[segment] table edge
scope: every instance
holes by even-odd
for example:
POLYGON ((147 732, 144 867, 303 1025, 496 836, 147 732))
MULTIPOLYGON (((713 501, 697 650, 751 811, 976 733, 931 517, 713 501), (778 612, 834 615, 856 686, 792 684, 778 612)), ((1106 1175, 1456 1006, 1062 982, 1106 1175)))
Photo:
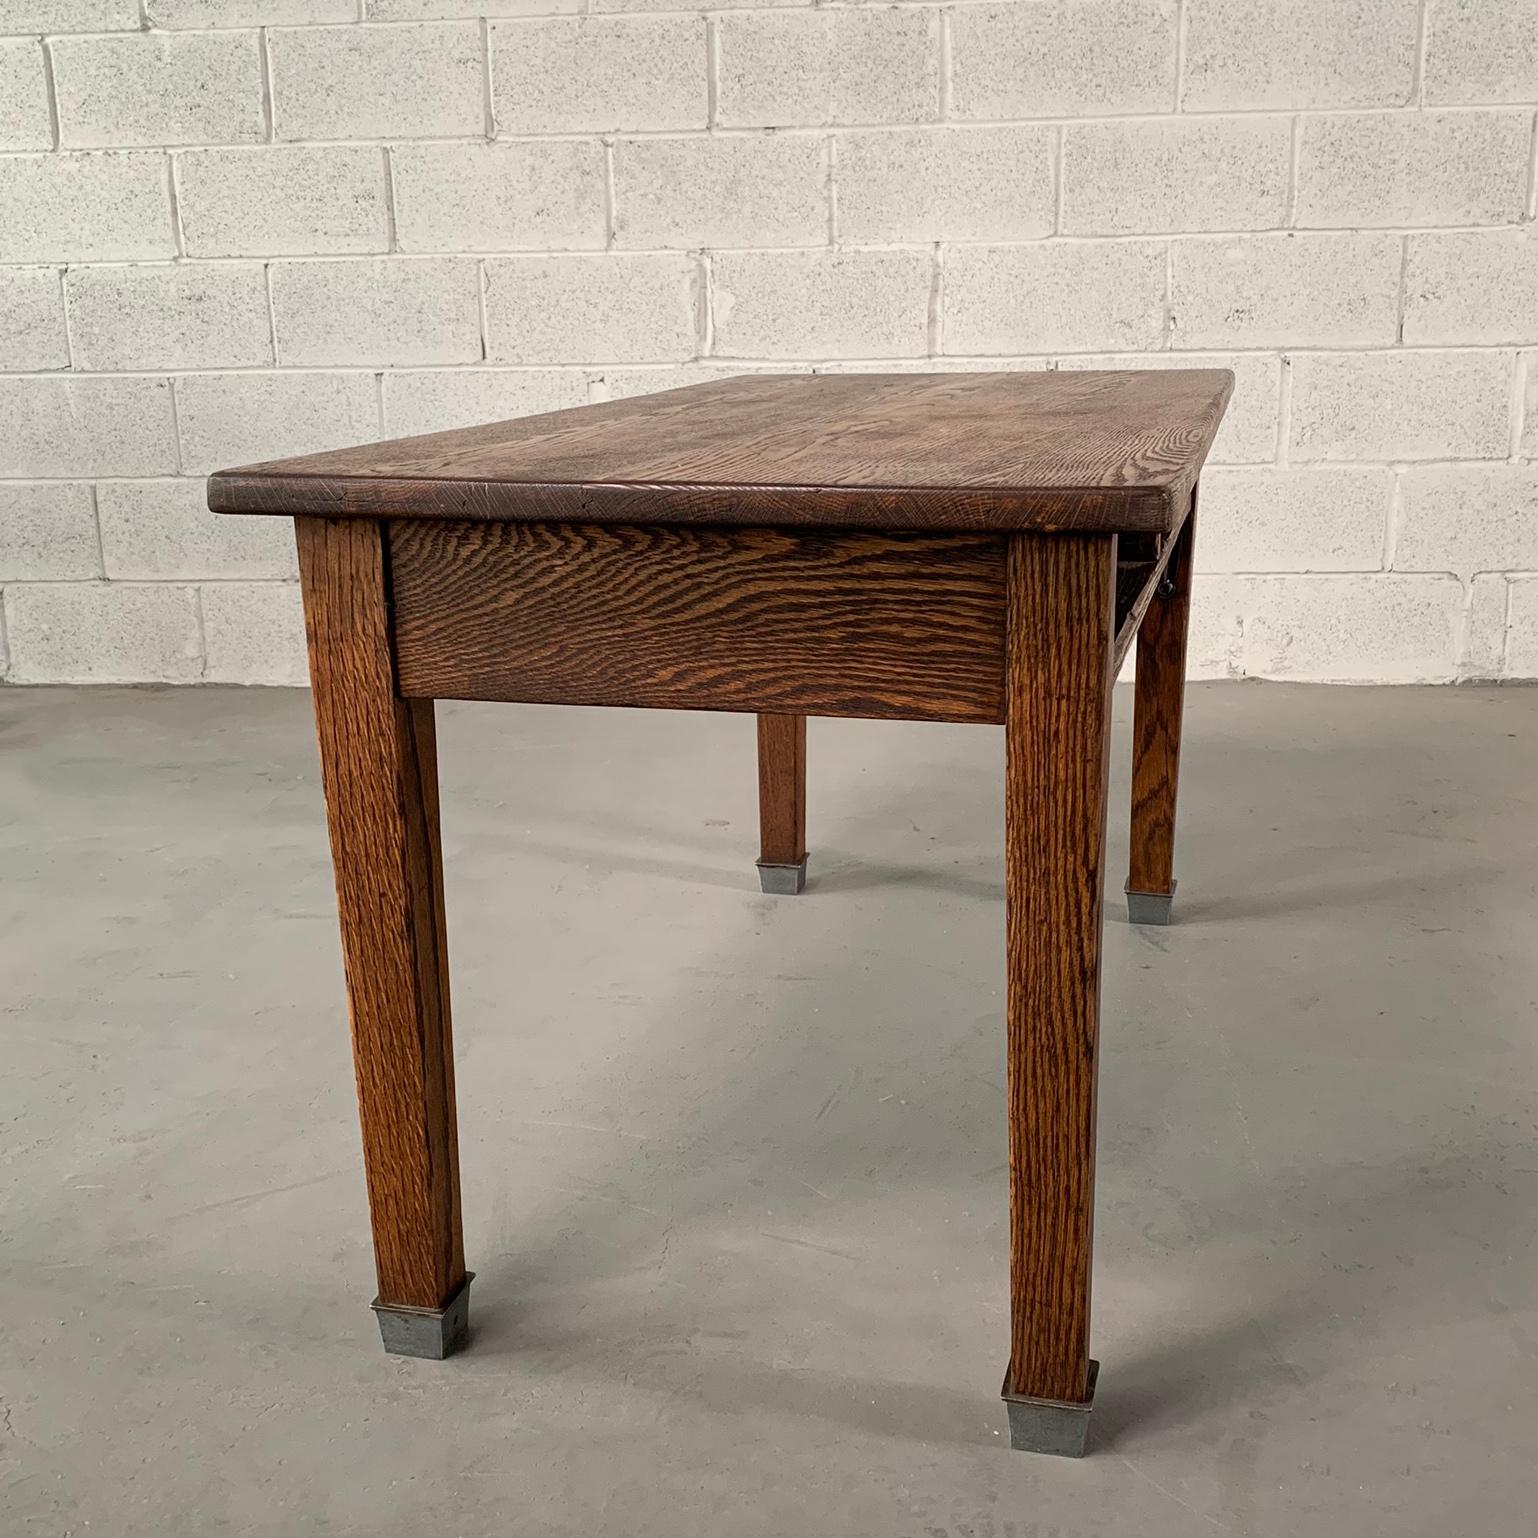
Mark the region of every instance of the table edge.
POLYGON ((484 481, 442 478, 218 472, 208 478, 207 504, 214 513, 316 517, 615 524, 836 527, 1007 533, 1056 530, 1169 533, 1179 518, 1205 458, 1205 451, 1167 482, 1118 487, 1048 486, 1033 488, 749 485, 726 483, 604 483, 484 481))

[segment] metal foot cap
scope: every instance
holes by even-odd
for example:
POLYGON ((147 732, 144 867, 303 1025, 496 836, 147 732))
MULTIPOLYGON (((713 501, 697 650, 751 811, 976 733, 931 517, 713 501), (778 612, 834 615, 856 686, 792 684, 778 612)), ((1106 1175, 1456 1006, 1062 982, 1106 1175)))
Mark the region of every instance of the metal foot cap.
POLYGON ((1172 905, 1176 884, 1172 880, 1170 893, 1141 892, 1128 888, 1125 893, 1127 904, 1129 922, 1135 925, 1169 926, 1172 905))
POLYGON ((777 895, 796 895, 804 890, 809 856, 804 858, 797 864, 780 864, 756 861, 763 893, 777 895))
POLYGON ((462 1348, 468 1336, 468 1293, 475 1273, 467 1273, 463 1281, 441 1309, 432 1309, 382 1303, 376 1298, 371 1305, 378 1319, 384 1348, 387 1353, 434 1360, 446 1359, 462 1348))
POLYGON ((1043 1399, 1009 1393, 1007 1372, 1002 1396, 1007 1407, 1011 1446, 1014 1450, 1066 1457, 1082 1457, 1086 1450, 1092 1405, 1098 1374, 1098 1362, 1089 1362, 1086 1400, 1082 1403, 1043 1399))

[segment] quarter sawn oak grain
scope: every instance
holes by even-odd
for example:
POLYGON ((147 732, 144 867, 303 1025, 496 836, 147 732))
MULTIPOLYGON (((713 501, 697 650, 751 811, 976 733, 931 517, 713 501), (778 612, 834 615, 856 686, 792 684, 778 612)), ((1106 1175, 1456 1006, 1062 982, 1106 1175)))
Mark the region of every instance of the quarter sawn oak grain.
POLYGON ((457 523, 395 522, 388 531, 399 689, 405 696, 987 722, 1003 720, 1004 541, 985 535, 457 523))
POLYGON ((499 521, 860 527, 881 529, 1170 531, 1181 513, 1232 390, 1232 374, 1222 369, 885 375, 747 376, 618 402, 224 471, 209 480, 209 504, 219 512, 499 521))

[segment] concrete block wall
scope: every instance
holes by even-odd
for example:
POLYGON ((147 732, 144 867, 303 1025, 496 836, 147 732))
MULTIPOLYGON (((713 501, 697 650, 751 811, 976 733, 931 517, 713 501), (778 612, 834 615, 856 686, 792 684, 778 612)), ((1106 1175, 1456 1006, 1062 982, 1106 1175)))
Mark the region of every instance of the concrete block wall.
POLYGON ((1538 15, 1533 0, 910 0, 895 4, 656 0, 4 0, 0 24, 0 676, 15 681, 304 681, 291 533, 280 521, 213 519, 203 508, 203 476, 219 466, 635 394, 756 367, 806 370, 1232 366, 1239 388, 1205 485, 1193 659, 1196 674, 1360 681, 1538 677, 1538 15))

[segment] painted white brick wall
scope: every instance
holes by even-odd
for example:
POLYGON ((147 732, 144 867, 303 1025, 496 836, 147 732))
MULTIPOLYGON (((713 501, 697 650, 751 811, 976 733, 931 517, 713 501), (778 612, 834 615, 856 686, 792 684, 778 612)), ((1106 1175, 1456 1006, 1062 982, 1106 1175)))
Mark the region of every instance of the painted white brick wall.
POLYGON ((281 520, 215 520, 204 508, 205 474, 231 464, 609 399, 745 371, 1222 366, 1238 387, 1205 484, 1192 647, 1194 674, 1355 681, 1538 677, 1538 14, 1527 0, 868 0, 221 0, 3 0, 0 20, 0 679, 45 681, 304 681, 291 532, 281 520))

